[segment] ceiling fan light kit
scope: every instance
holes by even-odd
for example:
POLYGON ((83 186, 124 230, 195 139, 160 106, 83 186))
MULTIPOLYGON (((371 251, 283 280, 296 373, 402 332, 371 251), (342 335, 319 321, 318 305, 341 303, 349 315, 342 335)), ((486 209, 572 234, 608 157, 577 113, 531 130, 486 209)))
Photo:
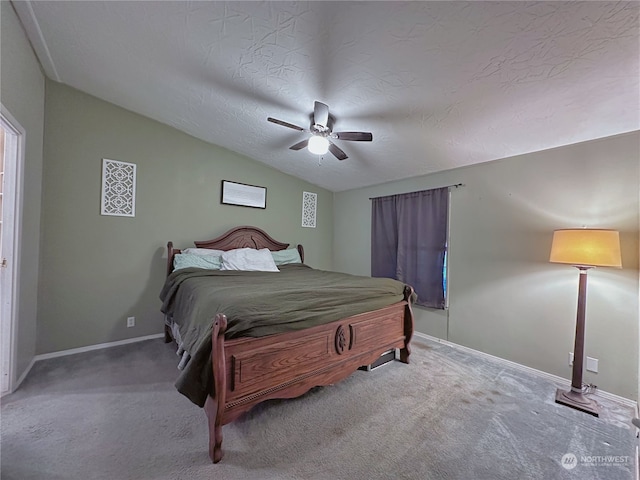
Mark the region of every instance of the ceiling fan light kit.
POLYGON ((308 142, 308 150, 312 153, 318 155, 323 155, 327 153, 329 149, 329 141, 324 137, 317 135, 313 135, 308 142))
POLYGON ((327 105, 321 102, 315 101, 314 106, 313 119, 310 128, 306 129, 290 123, 270 117, 267 118, 268 121, 289 128, 311 134, 311 137, 295 144, 290 147, 291 150, 300 150, 307 147, 310 152, 317 155, 323 155, 330 151, 339 161, 348 158, 344 151, 328 139, 355 141, 373 141, 373 134, 369 132, 332 132, 329 122, 329 109, 327 105))

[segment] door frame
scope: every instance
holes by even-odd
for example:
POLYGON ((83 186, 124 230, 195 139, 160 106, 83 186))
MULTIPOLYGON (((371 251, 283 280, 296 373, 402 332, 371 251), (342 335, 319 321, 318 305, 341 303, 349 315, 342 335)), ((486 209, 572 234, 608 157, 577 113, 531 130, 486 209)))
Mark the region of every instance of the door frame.
POLYGON ((26 131, 0 102, 0 123, 5 132, 4 187, 2 192, 11 192, 8 197, 3 196, 3 222, 8 218, 7 224, 3 223, 3 232, 12 232, 5 236, 7 265, 4 278, 11 280, 2 284, 0 311, 2 318, 1 333, 2 349, 2 355, 0 359, 7 368, 8 378, 8 387, 5 391, 2 387, 1 395, 12 393, 16 385, 17 353, 19 292, 20 268, 20 251, 22 227, 23 185, 26 131), (13 211, 13 215, 6 216, 5 211, 13 211), (3 301, 7 294, 9 302, 3 301))

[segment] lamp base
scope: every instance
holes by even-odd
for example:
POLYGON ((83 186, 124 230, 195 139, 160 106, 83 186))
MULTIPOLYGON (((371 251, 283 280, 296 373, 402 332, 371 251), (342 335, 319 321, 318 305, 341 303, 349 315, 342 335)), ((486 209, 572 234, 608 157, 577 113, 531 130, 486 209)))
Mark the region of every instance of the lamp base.
POLYGON ((594 401, 586 397, 581 393, 570 391, 565 391, 557 388, 555 402, 561 404, 565 405, 592 415, 599 418, 599 405, 594 401))

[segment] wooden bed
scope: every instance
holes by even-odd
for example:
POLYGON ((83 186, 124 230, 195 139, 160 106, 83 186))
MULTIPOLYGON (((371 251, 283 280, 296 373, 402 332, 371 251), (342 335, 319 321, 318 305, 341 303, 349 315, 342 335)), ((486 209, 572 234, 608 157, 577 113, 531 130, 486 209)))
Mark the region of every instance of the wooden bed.
MULTIPOLYGON (((227 319, 223 312, 215 315, 212 337, 212 364, 215 394, 208 396, 204 406, 209 426, 209 454, 214 464, 222 459, 222 426, 231 422, 260 402, 276 398, 293 398, 303 394, 313 387, 333 384, 345 378, 362 366, 371 364, 384 353, 392 349, 399 349, 401 362, 409 363, 410 343, 413 331, 413 315, 410 301, 413 291, 407 285, 404 292, 404 300, 383 308, 303 330, 260 337, 225 339, 227 319)), ((262 230, 255 227, 244 226, 235 228, 212 240, 194 242, 196 247, 223 250, 248 247, 257 249, 266 248, 275 251, 286 249, 289 245, 275 240, 262 230)), ((174 255, 182 252, 169 241, 167 275, 172 272, 174 255)), ((168 342, 173 339, 167 326, 164 338, 168 342)), ((305 253, 299 244, 297 248, 303 263, 305 253)))

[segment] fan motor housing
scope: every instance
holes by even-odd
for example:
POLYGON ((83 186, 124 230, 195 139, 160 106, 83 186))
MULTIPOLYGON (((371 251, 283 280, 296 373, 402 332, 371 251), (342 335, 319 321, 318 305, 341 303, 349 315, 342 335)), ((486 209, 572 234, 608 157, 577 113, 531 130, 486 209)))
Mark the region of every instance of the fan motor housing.
POLYGON ((310 129, 313 134, 316 135, 325 137, 330 136, 331 132, 329 128, 322 125, 317 124, 313 124, 310 129))

